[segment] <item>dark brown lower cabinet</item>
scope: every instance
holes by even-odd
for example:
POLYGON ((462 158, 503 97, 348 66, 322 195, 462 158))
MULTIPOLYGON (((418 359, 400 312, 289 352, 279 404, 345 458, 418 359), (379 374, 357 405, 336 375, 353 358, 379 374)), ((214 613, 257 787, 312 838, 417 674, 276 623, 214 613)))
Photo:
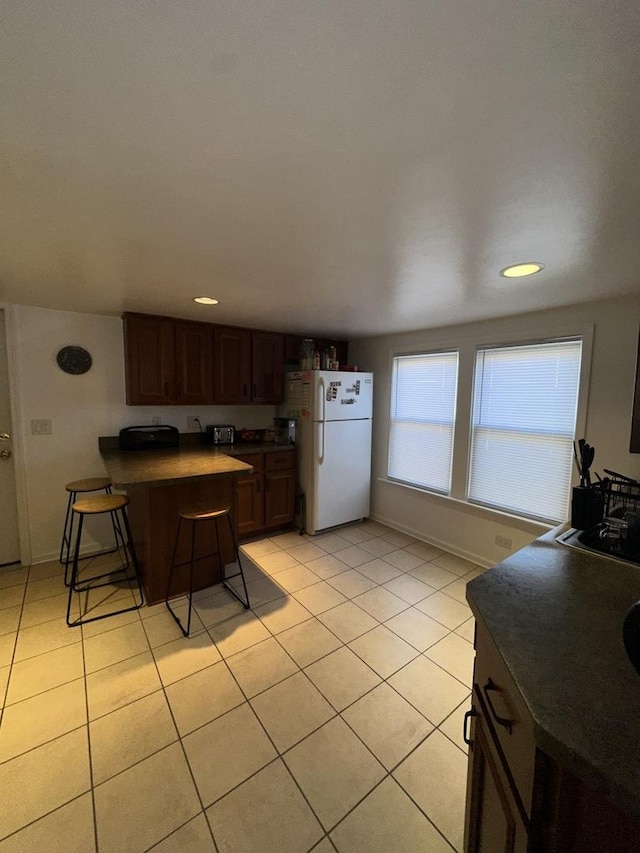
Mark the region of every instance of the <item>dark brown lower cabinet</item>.
MULTIPOLYGON (((169 575, 178 528, 178 507, 199 503, 214 508, 231 506, 233 502, 233 477, 189 480, 172 485, 130 489, 128 513, 136 550, 141 564, 146 605, 150 605, 165 600, 169 575)), ((216 560, 198 559, 212 553, 220 546, 223 563, 227 564, 235 559, 233 541, 225 521, 220 526, 221 542, 217 541, 215 522, 199 522, 196 540, 194 571, 194 589, 208 587, 221 581, 220 571, 216 560)), ((176 556, 176 563, 185 563, 190 556, 191 542, 191 525, 183 525, 176 556)), ((170 595, 187 592, 189 586, 189 565, 182 565, 174 574, 170 595)))
POLYGON ((254 466, 254 473, 250 475, 245 475, 237 478, 235 494, 235 512, 238 535, 241 539, 264 529, 264 475, 262 471, 257 472, 254 466))
POLYGON ((469 853, 527 853, 528 834, 510 783, 480 700, 476 697, 471 727, 471 739, 467 788, 468 808, 465 832, 465 850, 469 853))
POLYGON ((252 465, 254 469, 253 474, 236 477, 235 502, 235 513, 237 533, 241 539, 265 531, 285 526, 293 522, 295 513, 296 451, 287 449, 260 453, 234 454, 238 459, 252 465))
POLYGON ((533 719, 497 648, 487 631, 476 622, 476 654, 471 712, 467 721, 469 748, 464 853, 627 853, 640 849, 640 821, 613 804, 603 792, 575 776, 566 768, 536 747, 533 719))

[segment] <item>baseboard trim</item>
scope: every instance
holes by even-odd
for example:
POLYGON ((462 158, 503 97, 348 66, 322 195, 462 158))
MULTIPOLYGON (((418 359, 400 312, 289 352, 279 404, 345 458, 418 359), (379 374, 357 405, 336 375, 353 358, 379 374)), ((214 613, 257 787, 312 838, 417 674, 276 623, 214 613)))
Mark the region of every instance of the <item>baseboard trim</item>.
POLYGON ((378 514, 372 513, 370 518, 393 529, 411 536, 420 541, 432 545, 483 567, 484 568, 489 568, 496 564, 494 561, 487 560, 487 558, 475 553, 461 548, 451 543, 440 540, 434 537, 427 537, 423 533, 412 528, 398 523, 378 514))

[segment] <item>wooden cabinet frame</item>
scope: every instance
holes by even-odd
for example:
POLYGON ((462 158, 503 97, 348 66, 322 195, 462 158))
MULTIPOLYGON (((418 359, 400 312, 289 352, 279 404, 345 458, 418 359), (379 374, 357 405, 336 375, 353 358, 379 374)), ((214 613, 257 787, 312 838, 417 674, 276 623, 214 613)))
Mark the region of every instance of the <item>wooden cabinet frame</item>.
POLYGON ((295 516, 296 464, 296 453, 293 449, 261 453, 237 454, 237 458, 253 466, 255 473, 236 478, 235 499, 235 516, 238 535, 242 538, 291 524, 295 516))
POLYGON ((213 403, 213 372, 212 330, 209 324, 146 315, 124 314, 124 324, 126 387, 126 405, 208 405, 213 403))

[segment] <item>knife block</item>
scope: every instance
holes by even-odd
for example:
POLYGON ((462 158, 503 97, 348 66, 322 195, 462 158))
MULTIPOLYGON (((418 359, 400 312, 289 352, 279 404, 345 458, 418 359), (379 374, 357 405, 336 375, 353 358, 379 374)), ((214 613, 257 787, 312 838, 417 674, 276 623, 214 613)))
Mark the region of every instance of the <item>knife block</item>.
POLYGON ((594 527, 602 521, 604 513, 604 495, 599 491, 588 487, 578 486, 572 489, 571 516, 571 527, 580 530, 587 530, 594 527))

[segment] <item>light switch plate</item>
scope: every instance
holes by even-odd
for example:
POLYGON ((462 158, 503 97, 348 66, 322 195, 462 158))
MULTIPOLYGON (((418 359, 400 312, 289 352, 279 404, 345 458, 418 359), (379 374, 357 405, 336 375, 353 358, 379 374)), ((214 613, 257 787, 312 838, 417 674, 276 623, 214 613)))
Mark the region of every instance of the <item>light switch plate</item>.
POLYGON ((52 435, 52 423, 51 419, 39 419, 37 420, 31 420, 31 429, 32 435, 52 435))

